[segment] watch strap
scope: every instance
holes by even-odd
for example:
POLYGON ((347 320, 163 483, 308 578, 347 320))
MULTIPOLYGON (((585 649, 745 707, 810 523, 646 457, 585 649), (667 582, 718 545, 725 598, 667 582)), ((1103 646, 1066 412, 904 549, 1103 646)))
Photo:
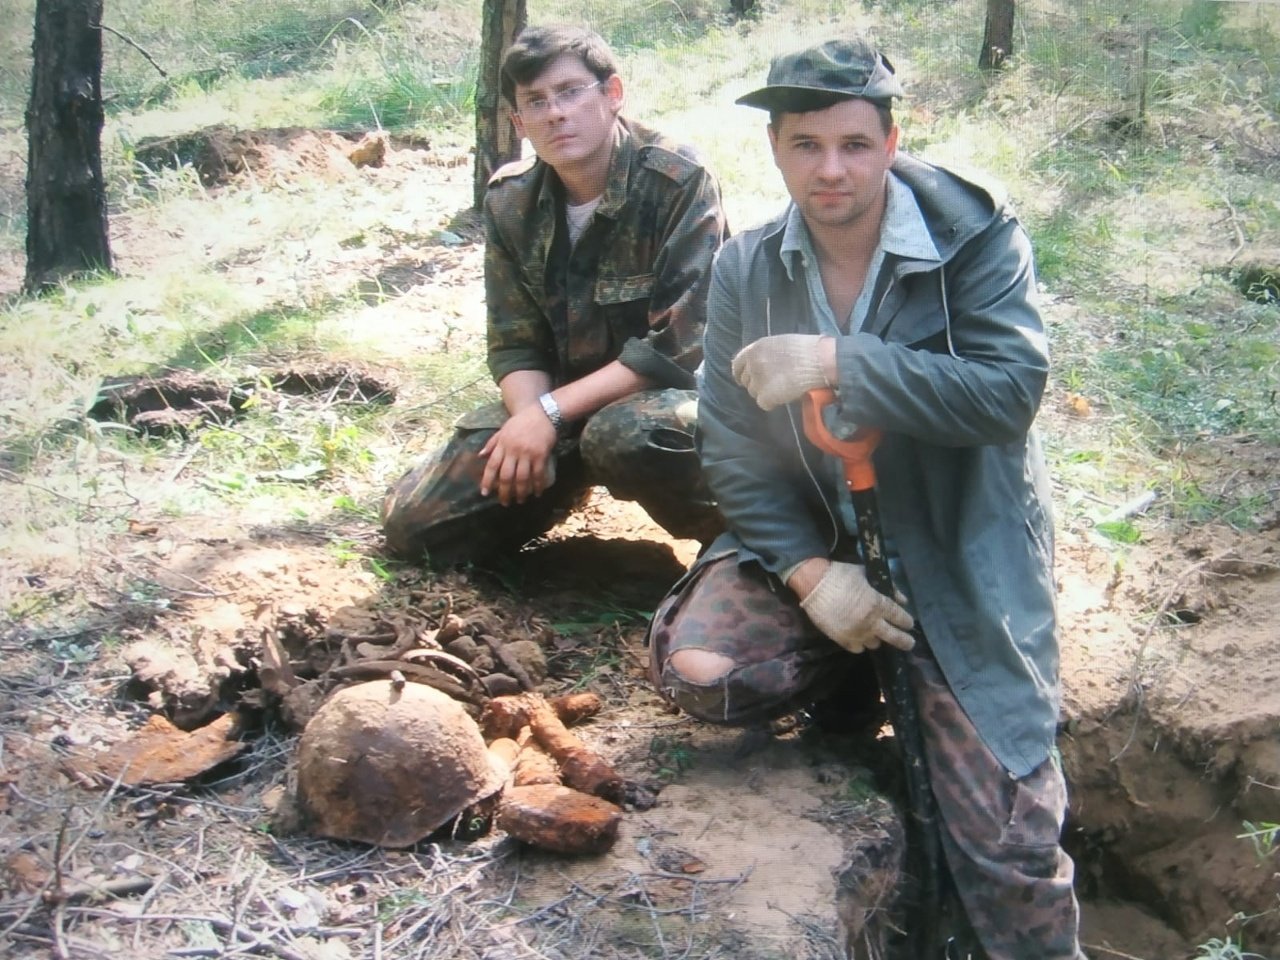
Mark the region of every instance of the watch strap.
POLYGON ((558 436, 564 434, 565 422, 560 408, 550 391, 539 396, 538 400, 544 412, 558 436))

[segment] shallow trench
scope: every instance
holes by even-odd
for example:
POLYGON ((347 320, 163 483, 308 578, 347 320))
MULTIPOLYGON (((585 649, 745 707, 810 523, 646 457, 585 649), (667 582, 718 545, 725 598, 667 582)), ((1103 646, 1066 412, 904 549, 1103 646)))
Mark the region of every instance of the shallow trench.
POLYGON ((1250 824, 1280 823, 1280 791, 1266 784, 1280 782, 1280 743, 1274 734, 1250 741, 1186 742, 1132 712, 1073 721, 1059 740, 1072 799, 1063 843, 1077 863, 1077 889, 1084 906, 1084 941, 1095 946, 1092 957, 1132 955, 1147 960, 1171 960, 1198 955, 1199 944, 1228 937, 1269 960, 1280 958, 1280 854, 1241 836, 1250 824))

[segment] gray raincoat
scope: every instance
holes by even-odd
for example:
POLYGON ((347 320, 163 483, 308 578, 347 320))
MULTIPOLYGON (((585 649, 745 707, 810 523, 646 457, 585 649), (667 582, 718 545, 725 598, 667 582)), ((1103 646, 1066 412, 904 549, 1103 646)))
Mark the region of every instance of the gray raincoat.
MULTIPOLYGON (((839 400, 845 417, 885 432, 875 456, 880 513, 886 537, 896 549, 918 619, 955 695, 993 753, 1014 777, 1024 777, 1046 759, 1054 739, 1058 707, 1058 651, 1052 567, 1052 526, 1047 472, 1032 427, 1049 369, 1046 336, 1037 308, 1032 252, 1028 238, 999 193, 939 167, 899 153, 893 172, 912 189, 942 261, 916 261, 889 254, 876 277, 864 331, 838 340, 839 400)), ((712 277, 699 408, 699 447, 706 477, 730 529, 702 558, 722 557, 733 548, 777 574, 810 557, 830 555, 836 540, 841 490, 826 480, 832 471, 817 468, 822 454, 804 439, 799 402, 765 413, 732 378, 730 361, 743 346, 768 335, 818 330, 809 308, 803 265, 790 281, 779 255, 785 216, 730 240, 718 256, 712 277)))

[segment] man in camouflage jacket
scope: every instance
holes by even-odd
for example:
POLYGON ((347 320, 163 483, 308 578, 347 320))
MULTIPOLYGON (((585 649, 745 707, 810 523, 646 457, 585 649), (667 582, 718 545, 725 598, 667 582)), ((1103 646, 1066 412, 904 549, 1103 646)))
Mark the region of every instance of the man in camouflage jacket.
POLYGON ((525 29, 503 59, 501 89, 513 109, 517 130, 531 141, 536 157, 507 165, 493 174, 484 203, 489 366, 503 399, 462 417, 447 445, 403 476, 387 494, 382 517, 389 550, 398 555, 439 564, 459 563, 516 547, 550 528, 599 484, 617 498, 637 500, 673 537, 712 540, 722 525, 702 483, 692 438, 696 412, 694 372, 701 360, 707 281, 713 256, 727 234, 717 183, 691 150, 619 115, 624 93, 613 56, 600 36, 578 28, 525 29))

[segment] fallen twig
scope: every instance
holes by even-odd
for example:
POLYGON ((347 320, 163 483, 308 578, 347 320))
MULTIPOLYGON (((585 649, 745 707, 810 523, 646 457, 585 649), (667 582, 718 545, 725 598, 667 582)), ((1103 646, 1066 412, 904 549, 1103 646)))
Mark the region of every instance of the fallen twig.
MULTIPOLYGON (((214 915, 171 913, 124 914, 112 911, 80 907, 74 907, 67 912, 131 923, 155 922, 204 923, 225 936, 240 941, 232 951, 218 947, 215 953, 179 953, 183 948, 167 951, 172 956, 225 956, 232 952, 260 949, 281 960, 310 960, 311 955, 270 939, 281 932, 292 939, 297 933, 321 938, 363 936, 364 929, 348 927, 319 927, 299 928, 296 932, 287 922, 272 926, 257 922, 236 921, 214 915)), ((208 950, 214 948, 189 948, 199 950, 208 950)))
POLYGON ((1103 945, 1093 944, 1080 944, 1091 952, 1102 953, 1125 960, 1146 960, 1144 958, 1112 949, 1103 945))
POLYGON ((1223 199, 1229 211, 1227 221, 1234 233, 1236 241, 1236 245, 1226 262, 1230 265, 1244 248, 1246 244, 1246 239, 1243 232, 1236 209, 1228 197, 1224 194, 1223 199))
POLYGON ((43 898, 47 903, 72 904, 98 897, 120 897, 149 892, 156 885, 153 877, 137 876, 93 883, 81 881, 76 881, 68 887, 60 884, 57 890, 47 892, 43 898))

